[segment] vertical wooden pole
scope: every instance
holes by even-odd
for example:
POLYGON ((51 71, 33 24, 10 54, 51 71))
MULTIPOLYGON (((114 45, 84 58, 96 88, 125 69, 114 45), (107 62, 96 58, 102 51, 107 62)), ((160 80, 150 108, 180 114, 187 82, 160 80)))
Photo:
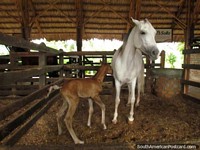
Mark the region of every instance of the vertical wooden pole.
POLYGON ((162 50, 160 55, 161 57, 161 63, 160 61, 161 65, 160 67, 163 68, 165 68, 165 52, 166 51, 162 50))
MULTIPOLYGON (((41 53, 39 56, 39 67, 44 68, 46 65, 46 54, 45 53, 41 53)), ((42 74, 39 76, 39 88, 41 88, 45 86, 46 82, 46 73, 42 74)))
POLYGON ((22 37, 26 40, 30 40, 30 36, 31 28, 29 24, 30 19, 29 14, 29 5, 28 0, 21 0, 21 7, 22 21, 21 25, 23 26, 21 27, 22 33, 22 37))
MULTIPOLYGON (((193 16, 194 0, 188 0, 186 1, 187 11, 187 17, 186 15, 187 20, 186 22, 187 26, 185 32, 185 49, 187 50, 191 49, 192 39, 193 41, 194 35, 194 27, 193 18, 194 20, 193 16)), ((183 76, 183 77, 185 80, 189 80, 190 76, 189 78, 190 73, 190 69, 186 68, 188 69, 184 69, 183 76)), ((188 54, 186 55, 184 55, 184 64, 190 64, 190 55, 188 54)), ((184 94, 187 94, 188 92, 188 85, 184 85, 182 89, 184 94)))
MULTIPOLYGON (((77 24, 77 30, 76 28, 77 33, 76 37, 77 47, 77 51, 82 51, 82 41, 83 25, 83 7, 82 0, 75 0, 76 9, 76 13, 77 19, 76 18, 77 24)), ((81 55, 79 58, 79 65, 82 65, 82 62, 83 60, 81 55)), ((79 71, 79 76, 82 77, 83 77, 83 72, 81 71, 79 71)))
MULTIPOLYGON (((59 65, 63 65, 64 63, 64 58, 63 53, 60 53, 59 58, 59 65)), ((64 75, 64 70, 62 68, 60 71, 60 77, 63 77, 64 75)), ((64 50, 60 49, 61 52, 64 52, 62 51, 64 50)))

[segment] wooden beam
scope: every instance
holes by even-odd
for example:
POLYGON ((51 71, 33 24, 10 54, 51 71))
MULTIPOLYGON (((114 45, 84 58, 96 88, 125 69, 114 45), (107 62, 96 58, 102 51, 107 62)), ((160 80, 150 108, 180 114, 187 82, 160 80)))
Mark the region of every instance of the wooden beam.
POLYGON ((175 19, 183 26, 184 26, 185 29, 186 25, 184 22, 183 22, 173 14, 166 8, 159 3, 158 1, 153 0, 151 1, 155 3, 155 4, 161 8, 167 13, 175 19))
POLYGON ((54 1, 48 5, 48 7, 42 12, 33 18, 32 18, 30 22, 30 26, 32 26, 32 25, 35 21, 36 20, 49 11, 49 9, 51 9, 55 4, 59 2, 59 0, 56 0, 54 1))
POLYGON ((198 19, 200 15, 200 1, 198 0, 197 0, 194 7, 194 13, 193 11, 194 17, 194 23, 195 25, 198 21, 198 19))
MULTIPOLYGON (((175 15, 178 19, 182 13, 184 9, 184 7, 186 3, 186 2, 187 1, 183 0, 180 2, 180 4, 176 13, 175 14, 175 15)), ((176 21, 175 17, 172 22, 171 28, 174 29, 176 23, 178 25, 183 29, 184 29, 184 26, 177 21, 176 21)))
MULTIPOLYGON (((38 18, 36 19, 35 20, 36 26, 38 30, 40 36, 43 37, 43 33, 40 25, 39 18, 38 18)), ((29 2, 29 6, 31 7, 33 13, 33 17, 36 17, 37 14, 36 13, 35 7, 34 6, 32 0, 27 1, 29 2)), ((33 24, 32 23, 32 25, 33 25, 33 24)), ((31 27, 32 27, 32 26, 31 25, 31 27)))
POLYGON ((24 48, 28 49, 37 50, 41 52, 45 52, 49 53, 58 54, 61 52, 57 50, 52 48, 46 47, 46 45, 44 44, 36 44, 25 40, 21 38, 21 39, 16 37, 7 35, 2 33, 0 33, 0 43, 4 45, 17 47, 24 48))
POLYGON ((38 75, 41 75, 47 72, 57 71, 61 69, 64 66, 58 65, 54 66, 47 66, 43 68, 39 67, 30 69, 26 69, 18 71, 13 71, 2 73, 0 73, 0 85, 4 85, 13 83, 21 80, 27 78, 38 75))
POLYGON ((72 23, 75 24, 76 24, 76 21, 75 21, 71 18, 69 14, 65 14, 69 12, 66 11, 66 13, 60 10, 58 6, 55 4, 54 6, 56 10, 68 20, 72 23))
POLYGON ((115 10, 107 3, 103 0, 100 1, 111 11, 116 15, 122 20, 128 24, 130 24, 132 27, 132 23, 123 17, 123 16, 116 12, 116 10, 115 10))
POLYGON ((44 87, 43 88, 36 91, 25 97, 20 100, 14 102, 10 104, 4 108, 0 109, 0 121, 4 119, 11 114, 18 110, 22 107, 36 99, 40 97, 46 92, 49 87, 55 84, 59 84, 63 82, 63 79, 60 79, 53 83, 44 87))

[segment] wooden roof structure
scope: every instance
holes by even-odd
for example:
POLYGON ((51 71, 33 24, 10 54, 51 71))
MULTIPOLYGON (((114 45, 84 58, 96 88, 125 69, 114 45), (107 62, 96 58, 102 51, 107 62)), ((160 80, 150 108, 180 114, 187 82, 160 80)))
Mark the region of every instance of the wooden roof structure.
POLYGON ((75 39, 77 42, 83 39, 97 38, 106 39, 117 39, 122 40, 122 35, 127 32, 130 27, 133 26, 130 17, 137 19, 141 19, 148 18, 156 29, 172 29, 173 35, 172 41, 184 41, 184 32, 187 26, 188 11, 190 11, 194 25, 194 36, 200 36, 200 0, 0 0, 0 32, 11 35, 19 36, 28 39, 34 39, 45 38, 49 40, 62 40, 75 39), (194 2, 188 8, 188 2, 190 1, 194 2))

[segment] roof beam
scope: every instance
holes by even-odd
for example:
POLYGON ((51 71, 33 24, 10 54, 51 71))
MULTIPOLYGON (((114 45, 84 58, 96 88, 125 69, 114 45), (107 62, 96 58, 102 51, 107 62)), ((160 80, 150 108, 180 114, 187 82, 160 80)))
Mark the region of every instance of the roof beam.
POLYGON ((29 9, 28 0, 19 0, 18 3, 19 12, 21 13, 21 20, 22 18, 21 23, 21 29, 22 37, 26 40, 30 40, 30 36, 31 28, 29 25, 30 18, 29 13, 29 9))
MULTIPOLYGON (((182 13, 183 12, 186 1, 184 0, 182 0, 180 3, 180 4, 177 11, 175 15, 178 19, 182 13)), ((171 28, 173 29, 177 23, 177 25, 178 25, 183 29, 184 29, 184 25, 183 27, 180 23, 179 25, 179 21, 178 23, 175 18, 174 18, 172 22, 171 28)))
POLYGON ((133 25, 129 22, 131 21, 129 21, 122 16, 118 13, 115 11, 117 10, 115 10, 107 3, 103 0, 100 0, 106 7, 116 15, 122 20, 128 24, 133 25))
POLYGON ((160 7, 171 16, 178 21, 181 25, 182 27, 183 25, 184 29, 186 28, 186 24, 184 23, 178 18, 173 14, 166 8, 163 6, 158 2, 154 0, 151 1, 154 2, 156 5, 160 7))
POLYGON ((55 0, 54 2, 50 3, 46 9, 44 11, 33 18, 31 19, 30 23, 31 27, 32 25, 35 21, 36 20, 42 16, 43 15, 57 3, 58 3, 59 0, 55 0))
POLYGON ((200 1, 198 0, 197 0, 195 4, 194 13, 193 12, 194 16, 194 23, 195 25, 198 21, 198 18, 200 14, 200 1))
MULTIPOLYGON (((35 21, 37 28, 39 32, 39 34, 42 38, 43 37, 42 33, 43 34, 40 24, 39 19, 38 17, 36 20, 35 18, 35 21)), ((34 6, 32 0, 27 1, 29 2, 29 6, 30 6, 33 12, 33 16, 36 17, 36 11, 34 6)))

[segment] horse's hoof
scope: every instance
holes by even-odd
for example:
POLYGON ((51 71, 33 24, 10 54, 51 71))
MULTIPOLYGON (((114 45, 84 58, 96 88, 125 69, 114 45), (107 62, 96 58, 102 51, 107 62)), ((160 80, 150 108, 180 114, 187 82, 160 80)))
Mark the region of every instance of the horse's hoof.
POLYGON ((139 107, 139 104, 136 104, 136 108, 139 107))
POLYGON ((117 120, 112 120, 113 125, 114 124, 117 124, 117 120))
POLYGON ((128 118, 128 124, 131 125, 133 124, 134 120, 134 118, 132 119, 128 118))
POLYGON ((133 124, 133 121, 128 120, 128 124, 131 125, 133 124))
POLYGON ((104 123, 103 128, 105 131, 107 128, 107 127, 104 123))
POLYGON ((91 128, 91 125, 87 124, 88 127, 91 128))

